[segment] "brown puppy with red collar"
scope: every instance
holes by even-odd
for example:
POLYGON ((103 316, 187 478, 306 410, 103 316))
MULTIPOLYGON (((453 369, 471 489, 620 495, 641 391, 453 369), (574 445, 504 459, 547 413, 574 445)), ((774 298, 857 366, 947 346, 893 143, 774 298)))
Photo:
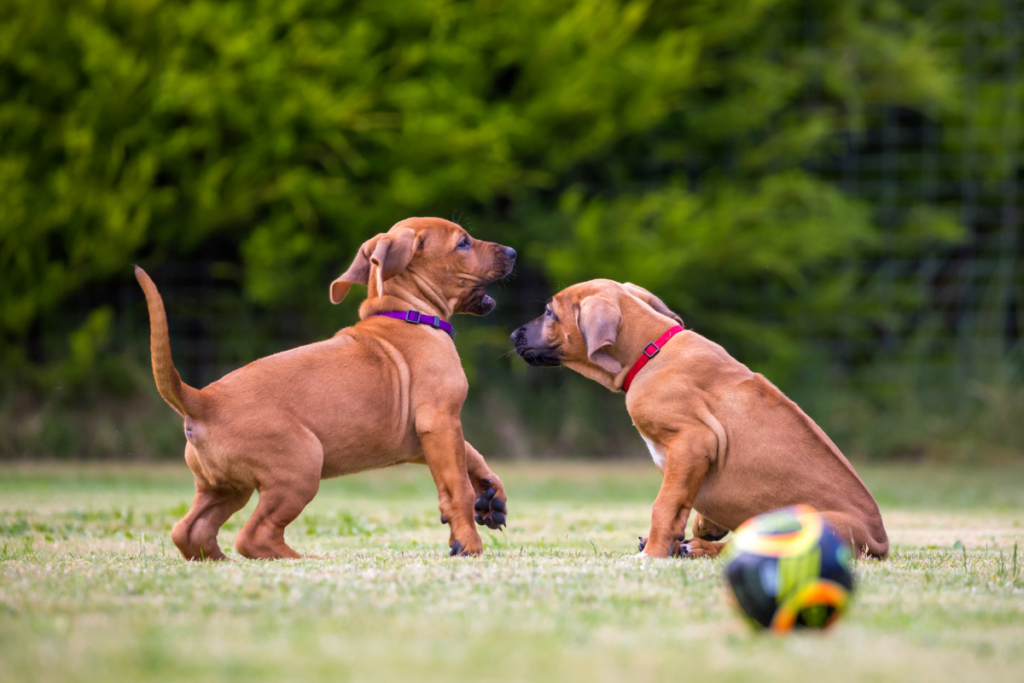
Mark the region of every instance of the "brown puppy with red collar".
POLYGON ((648 557, 717 555, 725 544, 715 542, 753 515, 802 502, 818 509, 860 554, 881 558, 888 553, 888 541, 877 504, 847 459, 810 417, 765 378, 731 357, 721 346, 692 331, 670 329, 683 326, 681 318, 650 292, 637 286, 606 280, 594 280, 569 287, 553 297, 542 316, 516 330, 511 336, 517 353, 533 366, 567 366, 615 391, 626 391, 626 407, 664 477, 653 509, 650 536, 641 542, 641 552, 648 557), (698 511, 693 526, 694 539, 684 540, 685 525, 692 509, 698 511), (630 373, 639 359, 644 359, 637 371, 630 373), (650 345, 666 335, 662 344, 650 345))
POLYGON ((368 284, 368 297, 359 308, 360 322, 329 339, 259 359, 200 390, 184 384, 172 363, 164 306, 155 285, 142 269, 135 268, 149 307, 153 371, 160 394, 183 417, 186 437, 185 459, 195 476, 196 496, 190 512, 172 529, 172 540, 186 559, 226 559, 215 538, 221 526, 259 490, 258 506, 235 540, 235 548, 246 558, 299 558, 284 541, 284 530, 316 495, 321 479, 404 463, 426 463, 437 486, 442 523, 449 523, 451 555, 482 553, 482 543, 473 521, 498 529, 505 522, 506 496, 500 480, 464 439, 459 415, 469 386, 446 321, 455 313, 486 315, 496 304, 484 291, 486 285, 511 273, 516 251, 497 244, 472 239, 459 225, 437 218, 409 218, 364 243, 350 268, 330 285, 331 301, 339 304, 353 283, 368 284), (409 322, 381 314, 403 315, 409 322))

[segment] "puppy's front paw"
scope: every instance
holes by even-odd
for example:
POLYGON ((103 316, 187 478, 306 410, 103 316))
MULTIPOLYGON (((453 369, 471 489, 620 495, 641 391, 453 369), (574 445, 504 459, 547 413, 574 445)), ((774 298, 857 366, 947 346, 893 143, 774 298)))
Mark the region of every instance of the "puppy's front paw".
MULTIPOLYGON (((493 486, 488 486, 475 501, 474 507, 476 523, 496 530, 505 525, 508 512, 505 500, 498 496, 493 486)), ((491 480, 482 480, 486 484, 491 484, 491 480)))
POLYGON ((483 548, 478 536, 475 540, 469 540, 464 543, 457 539, 450 540, 450 550, 449 555, 453 557, 460 556, 469 556, 482 554, 483 548))

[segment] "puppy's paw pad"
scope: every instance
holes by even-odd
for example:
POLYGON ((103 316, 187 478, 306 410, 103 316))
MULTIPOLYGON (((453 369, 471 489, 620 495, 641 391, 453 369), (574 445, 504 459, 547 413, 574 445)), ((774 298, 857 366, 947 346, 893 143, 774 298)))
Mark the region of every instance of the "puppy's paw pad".
POLYGON ((483 525, 496 531, 506 524, 508 511, 506 502, 497 496, 494 487, 488 487, 476 500, 474 504, 475 514, 474 518, 477 524, 483 525))
POLYGON ((476 500, 474 504, 474 509, 480 513, 484 513, 488 511, 496 492, 493 487, 488 487, 476 500))

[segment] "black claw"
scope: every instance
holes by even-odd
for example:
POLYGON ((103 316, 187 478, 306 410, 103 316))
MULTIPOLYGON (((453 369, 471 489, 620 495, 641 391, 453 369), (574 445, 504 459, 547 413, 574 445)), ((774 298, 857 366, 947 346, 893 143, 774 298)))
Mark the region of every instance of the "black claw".
POLYGON ((442 514, 440 518, 441 523, 443 524, 447 524, 449 520, 448 519, 445 515, 442 514))
POLYGON ((450 556, 455 556, 461 554, 463 549, 461 543, 456 539, 450 551, 450 556))
POLYGON ((477 513, 475 516, 475 519, 476 523, 481 525, 485 523, 485 519, 484 518, 481 514, 477 513))
POLYGON ((496 525, 491 528, 499 528, 506 523, 506 515, 500 512, 495 512, 490 515, 491 521, 496 525))
POLYGON ((639 552, 643 552, 645 548, 647 543, 647 539, 641 536, 642 537, 638 537, 639 539, 639 552))
POLYGON ((506 509, 506 504, 502 499, 495 497, 490 503, 491 508, 499 512, 504 512, 506 509))

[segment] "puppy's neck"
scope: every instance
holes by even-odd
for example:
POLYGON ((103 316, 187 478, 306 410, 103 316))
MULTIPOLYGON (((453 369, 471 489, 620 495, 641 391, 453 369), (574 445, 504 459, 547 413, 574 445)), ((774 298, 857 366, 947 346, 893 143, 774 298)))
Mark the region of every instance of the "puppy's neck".
POLYGON ((591 364, 586 364, 586 371, 576 367, 572 367, 585 376, 598 382, 613 391, 621 391, 626 377, 634 364, 641 356, 645 347, 650 343, 655 341, 668 330, 678 324, 675 320, 659 313, 645 304, 630 297, 620 300, 620 308, 622 315, 622 322, 614 345, 605 347, 605 351, 623 367, 618 373, 613 374, 591 364))
POLYGON ((440 289, 428 279, 410 267, 398 275, 384 282, 383 295, 377 296, 376 287, 371 287, 370 296, 360 305, 359 314, 361 320, 379 313, 406 310, 415 310, 428 315, 435 315, 448 322, 454 311, 455 302, 451 302, 445 299, 440 289))

